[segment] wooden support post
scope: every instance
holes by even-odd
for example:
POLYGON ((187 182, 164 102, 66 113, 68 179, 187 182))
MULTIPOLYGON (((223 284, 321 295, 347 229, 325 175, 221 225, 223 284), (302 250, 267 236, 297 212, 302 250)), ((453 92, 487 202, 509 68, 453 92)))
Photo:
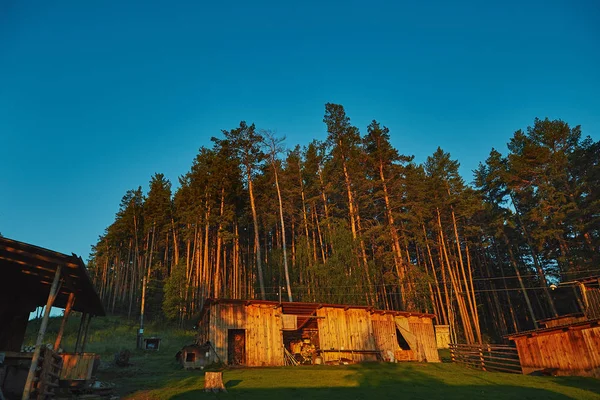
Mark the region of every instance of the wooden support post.
POLYGON ((85 322, 85 327, 83 336, 83 340, 81 348, 80 353, 84 353, 86 344, 87 342, 89 326, 91 322, 92 316, 91 314, 88 314, 86 324, 85 322))
POLYGON ((22 400, 29 400, 31 395, 41 350, 49 318, 50 311, 54 303, 60 286, 61 266, 58 264, 54 278, 48 297, 43 317, 36 341, 35 348, 33 355, 31 364, 25 385, 22 400))
POLYGON ((586 286, 582 283, 581 282, 577 282, 579 287, 581 291, 582 296, 584 305, 584 314, 587 318, 591 318, 589 316, 589 303, 587 295, 587 290, 586 286))
POLYGON ((80 345, 84 327, 87 316, 87 313, 83 312, 81 316, 80 324, 79 328, 76 342, 74 352, 77 353, 79 349, 79 345, 80 345))
POLYGON ((141 301, 140 322, 140 326, 137 337, 137 348, 139 349, 143 349, 144 347, 143 339, 144 327, 144 315, 145 307, 146 285, 146 277, 143 277, 142 284, 142 297, 141 301))
POLYGON ((485 371, 486 371, 485 362, 483 354, 483 350, 481 345, 479 345, 478 348, 479 352, 479 356, 482 370, 485 371))
POLYGON ((74 293, 70 293, 64 312, 64 315, 61 324, 54 346, 54 351, 56 352, 59 350, 64 332, 65 327, 69 317, 75 298, 74 293))

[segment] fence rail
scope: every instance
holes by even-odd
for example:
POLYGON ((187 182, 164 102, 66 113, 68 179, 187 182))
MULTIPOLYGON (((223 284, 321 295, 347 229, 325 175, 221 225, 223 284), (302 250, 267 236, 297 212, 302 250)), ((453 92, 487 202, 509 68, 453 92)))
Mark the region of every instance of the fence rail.
POLYGON ((480 369, 484 371, 495 371, 521 374, 522 372, 518 353, 515 347, 503 345, 480 345, 476 344, 472 345, 450 343, 450 349, 451 357, 453 362, 480 369))

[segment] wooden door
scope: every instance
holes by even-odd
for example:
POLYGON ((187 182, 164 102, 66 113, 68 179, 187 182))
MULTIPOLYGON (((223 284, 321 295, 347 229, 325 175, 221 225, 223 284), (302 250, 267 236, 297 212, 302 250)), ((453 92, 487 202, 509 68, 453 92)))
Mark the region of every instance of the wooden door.
POLYGON ((372 320, 373 330, 373 334, 375 338, 376 345, 378 350, 382 351, 384 359, 387 357, 388 359, 388 351, 393 355, 398 346, 396 332, 396 326, 394 321, 377 320, 372 320))
POLYGON ((246 365, 245 338, 245 330, 241 329, 228 329, 228 365, 246 365))

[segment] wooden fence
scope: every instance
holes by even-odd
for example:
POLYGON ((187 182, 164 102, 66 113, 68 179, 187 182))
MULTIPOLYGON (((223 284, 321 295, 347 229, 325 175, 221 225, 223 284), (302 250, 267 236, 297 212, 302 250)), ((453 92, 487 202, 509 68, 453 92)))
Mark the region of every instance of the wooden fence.
POLYGON ((450 347, 451 357, 453 362, 465 365, 469 367, 476 368, 486 371, 492 371, 514 373, 522 374, 522 371, 518 354, 516 347, 504 345, 481 345, 475 344, 471 345, 450 343, 450 347))

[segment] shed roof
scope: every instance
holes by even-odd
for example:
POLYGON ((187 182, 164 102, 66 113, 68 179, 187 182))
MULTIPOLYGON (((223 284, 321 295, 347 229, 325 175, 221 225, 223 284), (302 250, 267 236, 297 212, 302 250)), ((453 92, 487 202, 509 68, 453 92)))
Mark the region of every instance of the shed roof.
POLYGON ((578 281, 584 284, 600 284, 600 275, 594 275, 596 276, 591 276, 583 278, 578 279, 578 281))
POLYGON ((553 317, 541 319, 537 320, 537 322, 544 323, 557 320, 568 318, 574 318, 585 317, 585 314, 582 312, 577 312, 573 313, 560 315, 557 317, 553 317))
POLYGON ((21 293, 27 290, 33 305, 42 306, 46 304, 51 285, 58 266, 62 266, 60 291, 54 303, 55 307, 65 308, 70 293, 75 293, 75 300, 73 310, 99 316, 105 316, 105 311, 101 301, 92 284, 82 259, 74 254, 68 255, 11 239, 0 237, 0 289, 5 293, 21 293))
POLYGON ((415 312, 390 310, 382 310, 369 306, 320 303, 296 302, 283 302, 259 300, 222 299, 207 299, 204 306, 205 310, 209 305, 221 303, 226 304, 263 305, 281 306, 284 314, 304 315, 305 316, 311 315, 317 310, 324 307, 335 308, 342 308, 346 310, 351 309, 360 309, 367 310, 374 313, 384 313, 405 316, 413 316, 429 318, 436 318, 435 314, 415 312))
POLYGON ((537 329, 526 331, 519 332, 514 334, 507 335, 506 337, 511 340, 522 337, 531 336, 550 334, 558 332, 562 332, 572 330, 579 330, 594 327, 600 326, 600 319, 593 319, 589 320, 577 322, 545 328, 537 329))

